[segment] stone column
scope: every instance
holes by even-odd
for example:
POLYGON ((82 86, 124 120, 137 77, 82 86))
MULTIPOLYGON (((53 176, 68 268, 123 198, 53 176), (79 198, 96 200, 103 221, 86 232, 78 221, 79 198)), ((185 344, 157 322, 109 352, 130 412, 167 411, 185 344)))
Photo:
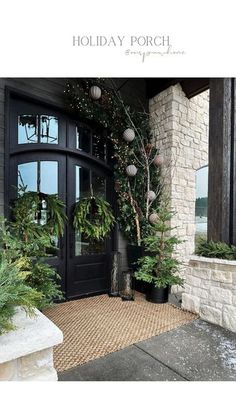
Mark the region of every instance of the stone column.
POLYGON ((150 100, 150 104, 151 126, 156 144, 164 158, 163 171, 166 190, 170 198, 171 207, 176 213, 172 220, 172 227, 176 227, 176 231, 179 238, 184 241, 177 247, 177 255, 182 262, 188 263, 190 256, 194 251, 195 228, 196 170, 208 164, 208 144, 209 92, 207 91, 200 94, 191 99, 188 99, 182 89, 180 83, 170 87, 150 100))

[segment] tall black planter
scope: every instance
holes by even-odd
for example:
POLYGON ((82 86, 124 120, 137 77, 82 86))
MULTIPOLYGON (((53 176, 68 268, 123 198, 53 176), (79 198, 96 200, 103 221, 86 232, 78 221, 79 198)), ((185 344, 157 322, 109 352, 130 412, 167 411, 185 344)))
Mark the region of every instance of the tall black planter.
POLYGON ((137 263, 138 259, 144 256, 144 248, 143 246, 133 245, 128 244, 127 247, 127 253, 128 267, 134 271, 136 271, 138 267, 137 263))
MULTIPOLYGON (((127 255, 128 267, 133 270, 133 272, 137 271, 138 267, 137 263, 138 259, 144 256, 145 256, 145 251, 143 246, 133 245, 128 244, 127 247, 127 255)), ((135 280, 135 290, 142 293, 147 293, 150 285, 143 281, 139 281, 135 280)))
POLYGON ((169 302, 168 301, 169 289, 168 285, 167 287, 157 288, 152 284, 147 292, 146 297, 147 300, 153 303, 161 304, 169 302))

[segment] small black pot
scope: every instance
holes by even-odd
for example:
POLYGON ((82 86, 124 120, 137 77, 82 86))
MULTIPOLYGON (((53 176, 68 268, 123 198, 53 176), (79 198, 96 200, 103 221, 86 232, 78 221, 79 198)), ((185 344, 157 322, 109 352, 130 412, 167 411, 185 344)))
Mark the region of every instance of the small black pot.
POLYGON ((146 297, 147 300, 153 303, 161 304, 166 303, 168 302, 169 288, 168 286, 166 287, 157 288, 152 284, 147 292, 146 297))

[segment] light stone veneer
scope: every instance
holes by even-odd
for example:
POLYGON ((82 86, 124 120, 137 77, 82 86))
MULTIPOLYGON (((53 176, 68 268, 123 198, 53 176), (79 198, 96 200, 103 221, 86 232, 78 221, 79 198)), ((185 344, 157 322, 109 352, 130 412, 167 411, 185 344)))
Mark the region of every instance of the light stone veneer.
MULTIPOLYGON (((208 164, 208 139, 209 117, 209 92, 208 90, 188 100, 179 83, 163 91, 150 100, 149 104, 150 116, 150 123, 155 143, 164 159, 162 169, 162 173, 167 194, 170 198, 171 207, 175 214, 171 221, 171 226, 178 237, 182 242, 176 248, 176 255, 182 264, 181 275, 185 279, 185 268, 188 264, 189 260, 195 249, 195 211, 196 189, 196 171, 208 164)), ((172 292, 182 291, 182 287, 172 286, 172 292)))
POLYGON ((53 347, 63 342, 63 335, 60 329, 38 310, 35 310, 35 316, 30 318, 26 316, 25 312, 19 308, 16 313, 13 319, 13 323, 16 327, 16 330, 4 334, 0 336, 0 380, 11 381, 53 381, 57 380, 57 373, 53 364, 53 347))
POLYGON ((184 291, 182 297, 182 306, 183 308, 199 314, 202 319, 222 326, 236 333, 236 261, 230 261, 219 259, 208 258, 196 256, 192 256, 185 272, 185 280, 184 291))
POLYGON ((179 83, 170 87, 150 100, 149 106, 150 114, 150 123, 155 143, 164 159, 162 173, 164 177, 165 187, 170 199, 172 208, 176 213, 171 221, 172 227, 176 227, 176 232, 178 236, 183 242, 177 246, 177 255, 182 262, 187 263, 191 255, 194 251, 195 229, 195 211, 196 189, 196 171, 202 167, 208 164, 208 137, 209 115, 209 91, 206 91, 188 100, 179 83))

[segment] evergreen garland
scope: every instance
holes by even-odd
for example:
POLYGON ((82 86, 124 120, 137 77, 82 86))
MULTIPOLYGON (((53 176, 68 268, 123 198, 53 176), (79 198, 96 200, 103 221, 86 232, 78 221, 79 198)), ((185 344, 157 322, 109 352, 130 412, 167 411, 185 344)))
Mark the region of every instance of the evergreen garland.
POLYGON ((229 245, 223 242, 215 242, 211 240, 207 241, 203 238, 204 239, 200 239, 196 249, 195 252, 198 255, 210 258, 217 258, 229 260, 236 260, 236 246, 234 245, 229 245))
POLYGON ((149 124, 149 114, 143 110, 139 110, 124 103, 122 97, 110 80, 100 79, 79 79, 74 83, 67 83, 65 91, 66 104, 76 118, 89 120, 94 124, 105 127, 108 133, 108 138, 111 142, 113 146, 114 169, 115 185, 119 210, 118 220, 120 224, 121 230, 128 241, 134 244, 141 244, 142 240, 149 234, 151 226, 148 219, 151 212, 158 211, 161 190, 160 181, 160 169, 153 164, 154 157, 159 153, 155 146, 154 146, 149 124), (100 87, 102 94, 100 100, 93 100, 89 95, 90 88, 94 85, 100 87), (128 128, 134 129, 135 134, 135 138, 129 145, 123 138, 123 132, 128 128), (126 167, 132 164, 138 169, 135 178, 128 178, 126 171, 126 167), (158 198, 148 206, 146 197, 148 189, 154 191, 158 198), (147 175, 147 166, 150 176, 150 181, 148 184, 147 175))

